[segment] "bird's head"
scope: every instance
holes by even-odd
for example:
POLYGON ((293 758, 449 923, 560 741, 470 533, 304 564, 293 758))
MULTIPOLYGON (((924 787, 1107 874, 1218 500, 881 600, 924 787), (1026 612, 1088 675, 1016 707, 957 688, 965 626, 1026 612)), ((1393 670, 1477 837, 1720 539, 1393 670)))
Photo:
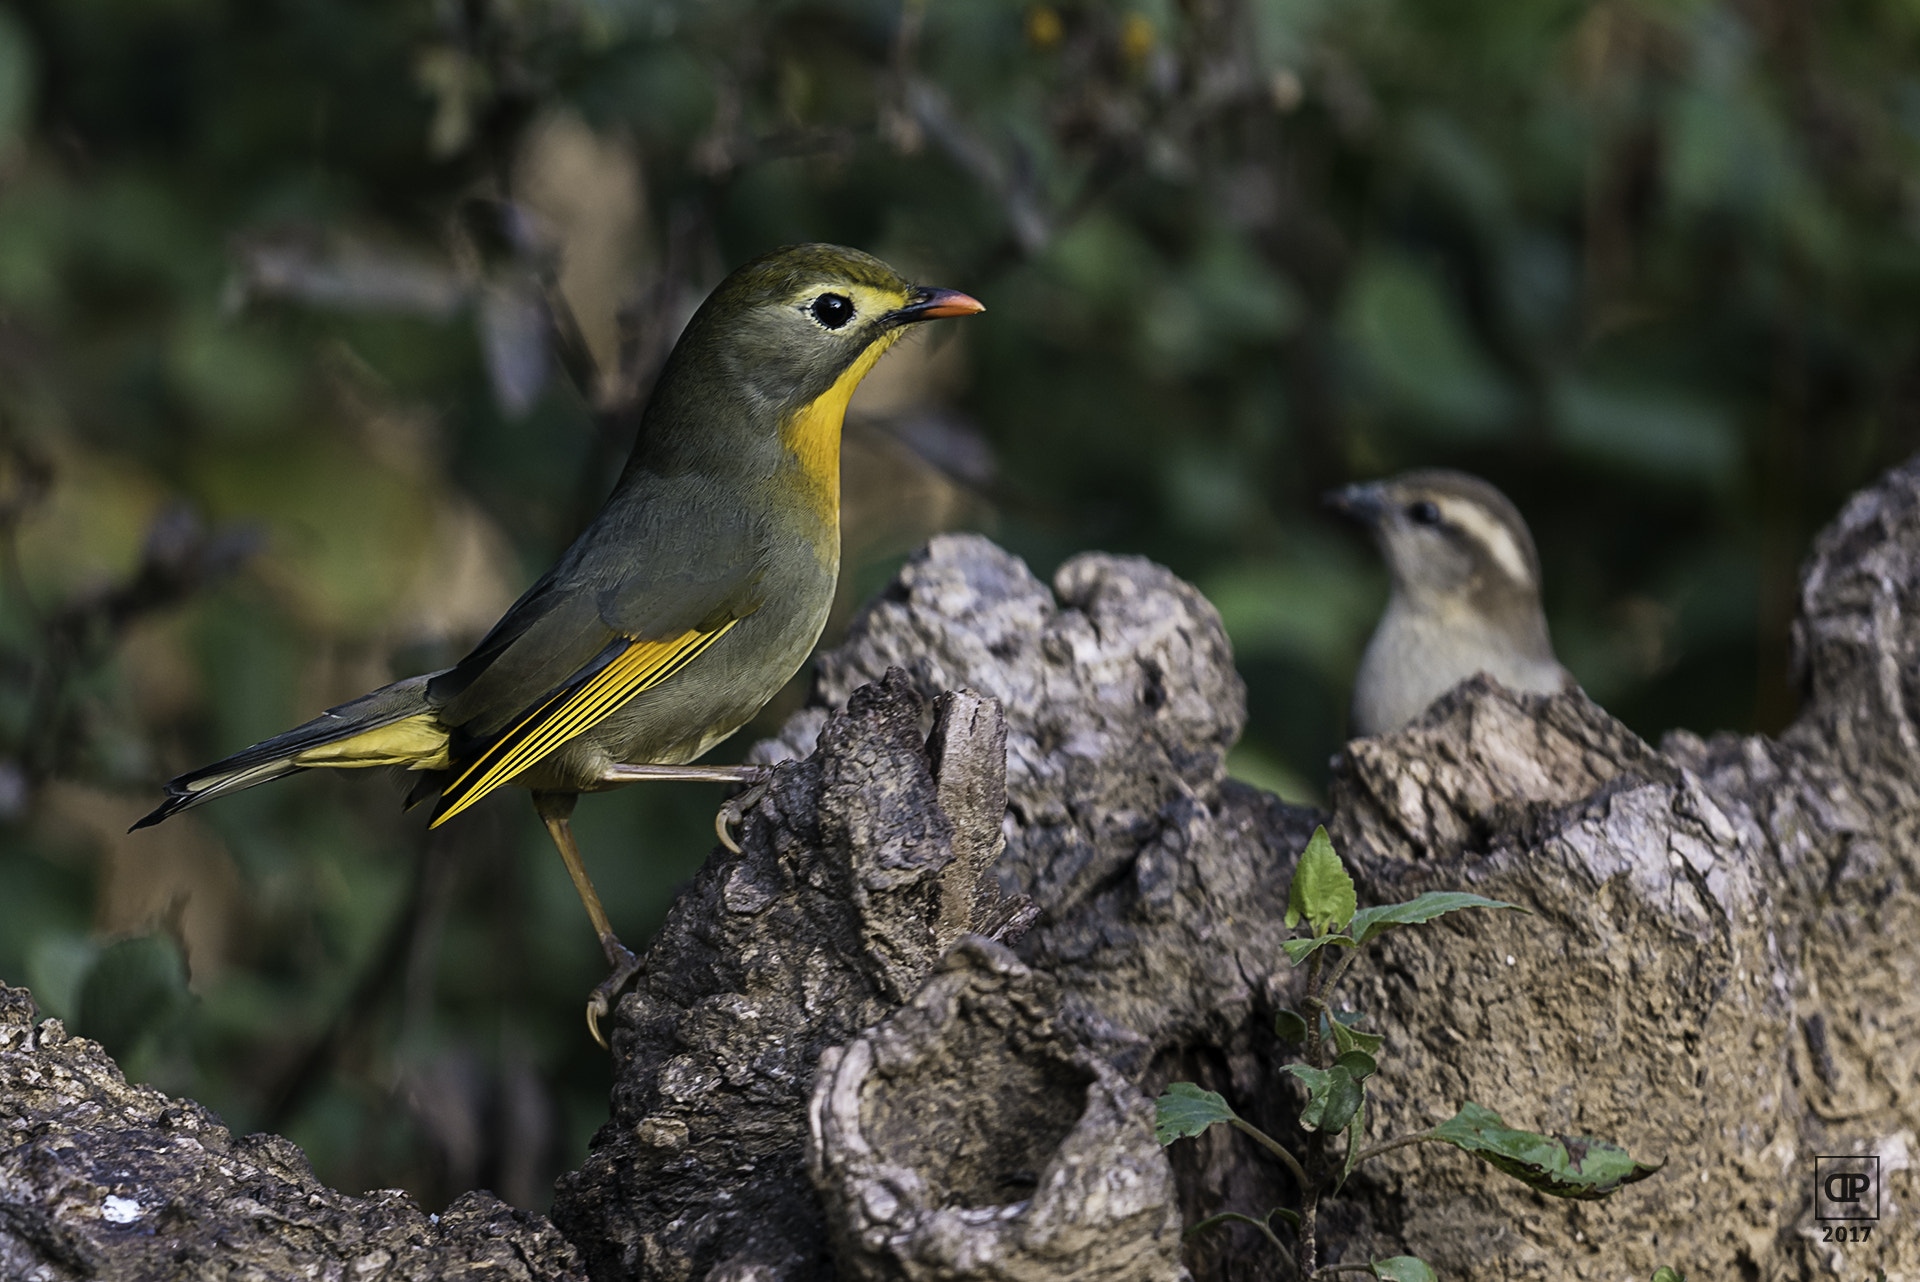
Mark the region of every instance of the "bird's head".
POLYGON ((680 345, 711 365, 712 371, 778 412, 789 412, 812 403, 848 378, 856 384, 883 352, 919 321, 981 313, 984 305, 957 291, 911 284, 885 262, 858 250, 827 244, 805 244, 777 249, 740 267, 717 288, 690 323, 680 345))
POLYGON ((1491 484, 1470 475, 1448 470, 1422 470, 1379 481, 1350 486, 1327 495, 1327 504, 1367 527, 1389 568, 1396 592, 1417 608, 1469 607, 1497 619, 1510 611, 1538 612, 1540 574, 1537 554, 1529 530, 1515 506, 1491 484))

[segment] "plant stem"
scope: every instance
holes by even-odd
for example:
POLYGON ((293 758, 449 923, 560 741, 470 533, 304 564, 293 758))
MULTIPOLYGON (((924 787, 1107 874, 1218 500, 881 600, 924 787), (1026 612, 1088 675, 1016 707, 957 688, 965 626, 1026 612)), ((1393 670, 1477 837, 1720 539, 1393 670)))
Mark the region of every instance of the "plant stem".
POLYGON ((1365 1264, 1338 1264, 1326 1266, 1319 1269, 1311 1276, 1314 1278, 1328 1277, 1340 1273, 1373 1273, 1373 1266, 1370 1262, 1365 1264))
POLYGON ((1309 1067, 1325 1069, 1330 1061, 1321 1031, 1322 1020, 1329 1018, 1320 983, 1325 952, 1324 948, 1312 955, 1306 979, 1302 1014, 1309 1030, 1303 1050, 1309 1067))
POLYGON ((1426 1142, 1444 1142, 1437 1141, 1433 1130, 1427 1130, 1381 1143, 1362 1150, 1355 1159, 1354 1165, 1357 1166, 1389 1151, 1426 1142))
MULTIPOLYGON (((1320 1183, 1305 1173, 1309 1170, 1323 1171, 1324 1136, 1316 1131, 1308 1136, 1306 1162, 1294 1165, 1301 1187, 1300 1223, 1296 1233, 1295 1264, 1299 1278, 1310 1279, 1314 1276, 1317 1257, 1316 1236, 1316 1217, 1320 1183)), ((1313 953, 1305 983, 1304 1014, 1309 1030, 1304 1049, 1309 1067, 1325 1070, 1329 1062, 1328 1047, 1320 1030, 1323 1019, 1328 1018, 1320 981, 1324 968, 1325 949, 1313 953)))
POLYGON ((1235 1116, 1230 1124, 1254 1139, 1283 1162, 1303 1192, 1308 1188, 1308 1181, 1305 1171, 1300 1163, 1289 1150, 1257 1127, 1235 1116))
MULTIPOLYGON (((1317 1258, 1316 1223, 1320 1186, 1318 1180, 1310 1180, 1303 1185, 1295 1262, 1299 1277, 1310 1279, 1315 1275, 1317 1258)), ((1324 1170, 1322 1151, 1325 1139, 1318 1131, 1309 1136, 1306 1166, 1317 1172, 1324 1170)))
POLYGON ((1309 967, 1304 985, 1306 1001, 1310 1003, 1318 999, 1320 986, 1319 982, 1324 966, 1326 950, 1323 948, 1313 953, 1309 960, 1309 967))
POLYGON ((1359 956, 1359 948, 1347 949, 1331 973, 1316 995, 1322 1002, 1329 1002, 1332 992, 1359 956))

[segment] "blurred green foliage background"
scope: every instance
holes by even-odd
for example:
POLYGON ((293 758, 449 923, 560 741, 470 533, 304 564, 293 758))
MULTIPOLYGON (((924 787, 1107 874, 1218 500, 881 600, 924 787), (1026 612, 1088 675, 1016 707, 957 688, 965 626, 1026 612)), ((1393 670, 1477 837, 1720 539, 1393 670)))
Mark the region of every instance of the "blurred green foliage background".
MULTIPOLYGON (((605 1113, 606 1062, 579 1024, 600 957, 561 868, 523 800, 505 795, 429 837, 390 780, 309 774, 126 837, 161 782, 391 678, 452 661, 574 533, 617 470, 651 374, 689 311, 734 263, 788 240, 840 240, 986 300, 990 314, 890 358, 856 404, 846 456, 849 580, 834 628, 931 531, 983 527, 1044 572, 1084 547, 1148 554, 1202 585, 1226 617, 1248 682, 1252 720, 1235 769, 1296 799, 1313 799, 1341 737, 1347 684, 1386 587, 1369 551, 1317 509, 1329 486, 1417 465, 1459 465, 1502 485, 1534 525, 1560 654, 1593 696, 1641 731, 1780 728, 1794 711, 1785 652, 1798 558, 1847 493, 1920 443, 1920 8, 1871 0, 1184 0, 12 0, 0 16, 0 973, 114 1049, 133 1074, 300 1141, 331 1184, 410 1187, 430 1208, 479 1183, 536 1209, 605 1113)), ((710 847, 715 788, 635 788, 582 803, 581 840, 618 927, 639 942, 710 847)))

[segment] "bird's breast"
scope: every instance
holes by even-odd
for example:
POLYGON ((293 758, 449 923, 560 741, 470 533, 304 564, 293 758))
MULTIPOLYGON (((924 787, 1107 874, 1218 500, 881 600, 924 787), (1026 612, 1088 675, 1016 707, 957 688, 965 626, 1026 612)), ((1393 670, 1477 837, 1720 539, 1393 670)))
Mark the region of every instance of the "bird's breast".
POLYGON ((1484 671, 1512 690, 1549 694, 1562 688, 1566 675, 1550 652, 1541 657, 1496 628, 1489 627, 1464 610, 1433 611, 1411 608, 1396 597, 1390 604, 1363 655, 1354 688, 1351 732, 1369 737, 1395 730, 1418 718, 1435 699, 1470 677, 1484 671))

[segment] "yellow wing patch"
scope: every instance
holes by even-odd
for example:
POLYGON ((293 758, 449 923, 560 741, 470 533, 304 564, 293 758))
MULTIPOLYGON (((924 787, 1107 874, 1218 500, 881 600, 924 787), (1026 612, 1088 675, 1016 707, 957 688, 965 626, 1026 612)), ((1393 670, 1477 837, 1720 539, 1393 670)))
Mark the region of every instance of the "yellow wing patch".
POLYGON ((436 828, 546 756, 566 740, 594 726, 638 694, 677 673, 734 626, 737 620, 731 620, 713 632, 690 631, 658 641, 630 641, 626 648, 584 683, 557 691, 500 736, 443 791, 439 812, 429 826, 436 828))
POLYGON ((439 725, 432 713, 422 713, 371 729, 350 737, 318 745, 295 754, 291 759, 294 764, 305 767, 358 768, 399 765, 415 770, 435 770, 448 768, 448 731, 439 725))

